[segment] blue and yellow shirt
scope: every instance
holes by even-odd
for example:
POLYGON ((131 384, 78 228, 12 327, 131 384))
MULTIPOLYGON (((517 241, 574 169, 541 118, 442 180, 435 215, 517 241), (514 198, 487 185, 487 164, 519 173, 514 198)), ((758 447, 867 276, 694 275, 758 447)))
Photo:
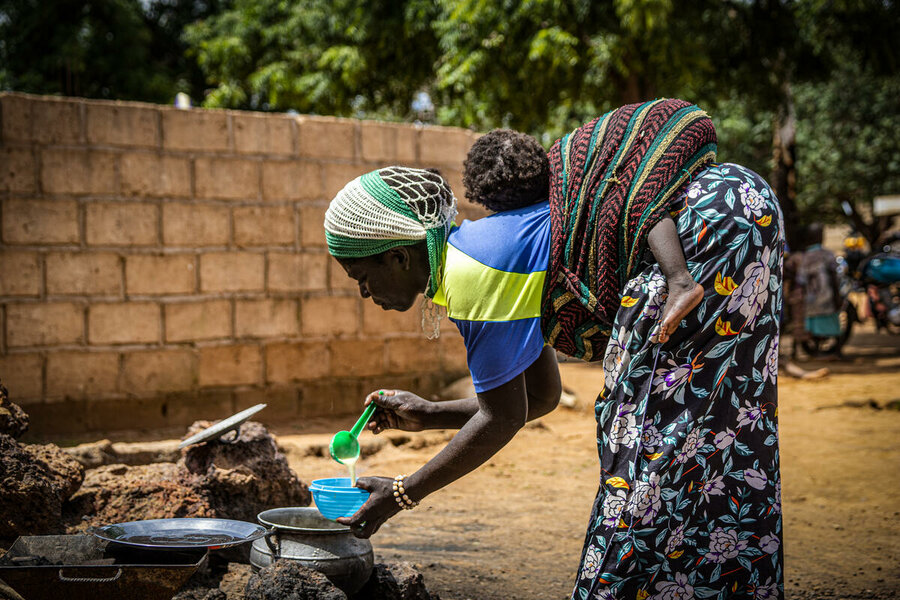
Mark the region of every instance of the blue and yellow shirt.
POLYGON ((450 232, 445 249, 443 279, 433 301, 447 308, 448 317, 457 325, 466 345, 468 366, 477 392, 490 390, 511 380, 539 357, 544 344, 540 324, 541 298, 549 255, 550 233, 549 203, 545 202, 524 208, 497 213, 475 221, 465 221, 450 232))

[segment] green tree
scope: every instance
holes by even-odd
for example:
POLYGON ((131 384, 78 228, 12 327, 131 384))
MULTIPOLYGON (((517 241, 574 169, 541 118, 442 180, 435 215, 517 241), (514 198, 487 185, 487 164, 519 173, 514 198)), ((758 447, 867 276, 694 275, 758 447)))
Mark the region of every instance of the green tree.
POLYGON ((862 70, 859 61, 848 60, 826 83, 796 85, 797 123, 797 144, 801 151, 798 165, 800 210, 805 220, 839 220, 843 217, 842 204, 846 203, 851 211, 850 218, 854 226, 873 245, 893 223, 892 217, 872 218, 872 202, 875 196, 900 193, 900 78, 873 74, 870 70, 862 70))
POLYGON ((502 125, 534 133, 549 132, 552 137, 616 106, 666 95, 683 94, 697 85, 710 66, 702 36, 695 35, 693 27, 710 3, 667 0, 623 0, 558 2, 551 0, 484 2, 479 0, 441 1, 441 12, 435 24, 442 50, 435 83, 441 120, 484 129, 502 125))
POLYGON ((408 0, 401 2, 369 2, 361 0, 309 0, 298 4, 279 0, 237 0, 231 8, 187 27, 186 37, 212 88, 203 103, 207 106, 245 108, 264 110, 293 110, 324 114, 404 118, 411 114, 410 104, 414 92, 429 81, 438 50, 430 25, 434 15, 433 3, 423 0, 408 0))
POLYGON ((169 102, 179 90, 202 96, 203 76, 196 64, 185 56, 186 44, 182 39, 182 30, 186 24, 220 9, 218 0, 202 2, 191 0, 0 0, 0 89, 46 94, 169 102))
MULTIPOLYGON (((713 59, 715 77, 709 79, 705 92, 714 107, 717 99, 725 98, 744 106, 737 114, 762 116, 771 114, 771 155, 769 179, 782 205, 788 224, 800 224, 804 215, 800 207, 802 194, 797 169, 804 159, 804 149, 797 144, 798 113, 808 114, 805 106, 798 106, 795 96, 798 86, 810 89, 828 85, 834 74, 850 62, 856 61, 865 71, 891 78, 900 75, 900 51, 890 41, 900 23, 900 7, 892 0, 756 0, 728 2, 726 10, 715 13, 713 35, 708 37, 710 55, 713 59)), ((787 227, 788 242, 796 246, 799 227, 787 227)), ((839 178, 838 172, 819 172, 821 179, 839 178)), ((813 96, 805 95, 803 101, 808 102, 813 96)))

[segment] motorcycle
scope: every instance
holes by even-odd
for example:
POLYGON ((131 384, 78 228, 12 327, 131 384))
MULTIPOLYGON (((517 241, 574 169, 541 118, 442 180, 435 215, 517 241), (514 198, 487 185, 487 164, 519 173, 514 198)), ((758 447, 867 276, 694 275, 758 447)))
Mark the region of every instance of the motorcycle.
POLYGON ((828 337, 812 337, 803 341, 802 346, 805 352, 811 356, 837 355, 848 340, 856 323, 862 323, 869 315, 874 319, 877 331, 898 335, 900 331, 900 233, 886 240, 875 252, 865 252, 863 238, 851 235, 844 241, 845 255, 837 257, 841 304, 840 313, 840 335, 828 337), (855 292, 858 297, 863 297, 864 304, 858 308, 851 298, 855 292))
POLYGON ((850 275, 857 289, 865 292, 868 312, 874 318, 877 330, 900 335, 900 233, 889 238, 874 252, 867 255, 856 245, 851 245, 846 254, 846 261, 850 275))

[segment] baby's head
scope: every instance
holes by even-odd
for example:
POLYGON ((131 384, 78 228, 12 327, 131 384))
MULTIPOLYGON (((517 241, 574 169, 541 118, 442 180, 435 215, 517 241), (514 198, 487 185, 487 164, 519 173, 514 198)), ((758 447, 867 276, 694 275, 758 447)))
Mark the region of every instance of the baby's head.
POLYGON ((496 129, 479 138, 471 148, 464 164, 463 181, 468 199, 496 212, 524 207, 548 200, 549 186, 549 162, 546 152, 536 139, 528 135, 507 129, 496 129))

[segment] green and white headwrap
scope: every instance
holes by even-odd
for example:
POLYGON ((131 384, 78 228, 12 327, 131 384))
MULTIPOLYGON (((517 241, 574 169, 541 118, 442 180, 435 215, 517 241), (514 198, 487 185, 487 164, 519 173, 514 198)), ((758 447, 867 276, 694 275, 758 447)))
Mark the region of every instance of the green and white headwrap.
POLYGON ((367 173, 349 182, 332 200, 325 214, 326 239, 329 252, 337 258, 357 258, 375 255, 397 246, 414 244, 426 240, 431 275, 426 292, 427 297, 433 297, 439 287, 443 250, 457 211, 457 202, 448 184, 439 174, 426 170, 395 166, 391 166, 367 173))

